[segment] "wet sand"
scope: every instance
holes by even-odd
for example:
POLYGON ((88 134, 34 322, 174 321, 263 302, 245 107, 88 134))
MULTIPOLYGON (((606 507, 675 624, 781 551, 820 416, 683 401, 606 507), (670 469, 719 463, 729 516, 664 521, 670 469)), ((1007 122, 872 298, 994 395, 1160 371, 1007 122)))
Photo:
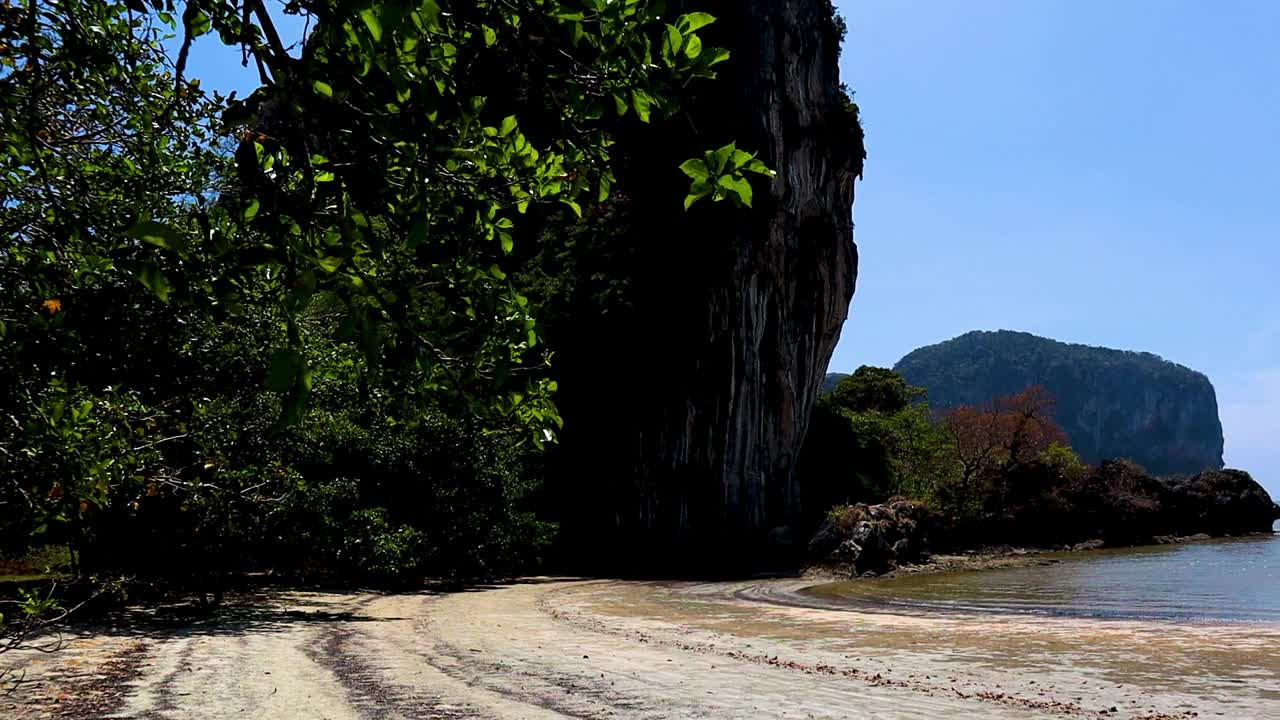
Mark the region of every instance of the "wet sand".
POLYGON ((248 598, 213 620, 165 628, 151 622, 84 633, 58 654, 0 654, 0 666, 27 670, 27 681, 0 702, 0 716, 19 720, 41 717, 194 718, 1014 718, 1093 717, 1105 718, 1280 717, 1280 628, 1259 624, 1199 624, 901 611, 834 605, 804 591, 814 580, 769 580, 729 583, 658 583, 543 579, 452 594, 277 593, 248 598))

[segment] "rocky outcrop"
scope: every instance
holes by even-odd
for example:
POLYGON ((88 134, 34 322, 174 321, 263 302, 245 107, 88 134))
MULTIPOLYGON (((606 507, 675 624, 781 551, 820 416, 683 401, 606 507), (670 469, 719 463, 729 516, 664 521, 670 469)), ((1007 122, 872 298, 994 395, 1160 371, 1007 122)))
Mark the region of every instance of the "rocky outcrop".
POLYGON ((1112 546, 1145 544, 1201 534, 1217 537, 1270 532, 1276 516, 1276 506, 1264 488, 1241 470, 1208 471, 1191 476, 1157 478, 1130 461, 1108 459, 1077 478, 1065 478, 1038 464, 1018 469, 1010 482, 1025 489, 1017 501, 1002 500, 1000 511, 990 513, 983 539, 988 542, 1010 542, 1046 547, 1072 546, 1091 541, 1112 546))
POLYGON ((809 543, 809 557, 823 565, 836 567, 853 575, 882 574, 901 565, 915 564, 928 559, 930 529, 933 524, 933 515, 927 507, 919 502, 899 500, 879 505, 858 504, 834 508, 809 543))
POLYGON ((1170 496, 1168 507, 1171 522, 1181 534, 1202 533, 1212 535, 1231 535, 1271 531, 1273 523, 1280 518, 1280 509, 1262 486, 1245 471, 1227 469, 1220 471, 1210 471, 1187 477, 1175 477, 1168 481, 1170 496))
POLYGON ((1046 464, 1035 463, 1015 469, 1009 481, 1019 492, 996 498, 978 519, 941 518, 923 504, 911 501, 895 501, 880 505, 853 505, 834 508, 809 543, 809 556, 815 564, 852 575, 877 574, 927 559, 930 550, 958 551, 1013 546, 1086 551, 1102 547, 1168 543, 1270 532, 1280 510, 1267 493, 1247 472, 1236 470, 1208 471, 1194 475, 1162 479, 1125 460, 1107 460, 1078 477, 1065 477, 1046 464))
POLYGON ((1107 458, 1129 458, 1156 475, 1187 474, 1223 468, 1223 437, 1214 387, 1204 375, 1151 354, 1069 344, 1018 332, 1000 331, 971 333, 908 353, 894 368, 911 384, 927 389, 930 405, 936 409, 987 403, 995 396, 1015 394, 1032 385, 1041 385, 1057 399, 1054 417, 1067 434, 1073 447, 1085 461, 1095 463, 1107 458))
POLYGON ((1068 484, 1057 493, 1064 501, 1065 513, 1061 516, 1065 523, 1064 533, 1068 542, 1088 538, 1117 545, 1146 543, 1156 535, 1177 531, 1169 512, 1171 494, 1168 485, 1133 463, 1121 460, 1106 460, 1077 480, 1068 484))

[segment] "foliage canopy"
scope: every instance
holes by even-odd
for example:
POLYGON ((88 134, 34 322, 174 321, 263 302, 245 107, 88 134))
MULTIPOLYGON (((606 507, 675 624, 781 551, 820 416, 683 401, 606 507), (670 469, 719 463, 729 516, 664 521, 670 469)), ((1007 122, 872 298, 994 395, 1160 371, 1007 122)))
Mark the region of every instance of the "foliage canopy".
MULTIPOLYGON (((581 216, 583 204, 607 198, 614 182, 611 151, 617 129, 677 113, 686 82, 711 79, 729 53, 704 44, 698 33, 715 19, 698 11, 669 19, 661 2, 642 0, 301 0, 278 8, 256 0, 24 0, 0 9, 0 323, 0 551, 18 551, 33 543, 65 543, 81 573, 188 574, 199 582, 230 568, 253 566, 342 572, 351 578, 472 577, 501 574, 537 557, 553 528, 532 517, 525 504, 537 486, 538 462, 525 445, 552 441, 561 423, 545 368, 551 356, 517 276, 516 245, 553 206, 581 216), (238 48, 262 85, 244 99, 206 91, 186 66, 195 42, 220 42, 238 48), (282 37, 279 12, 306 17, 306 37, 282 37)), ((747 174, 769 175, 761 163, 734 147, 709 152, 700 162, 715 162, 713 200, 752 201, 747 174)))

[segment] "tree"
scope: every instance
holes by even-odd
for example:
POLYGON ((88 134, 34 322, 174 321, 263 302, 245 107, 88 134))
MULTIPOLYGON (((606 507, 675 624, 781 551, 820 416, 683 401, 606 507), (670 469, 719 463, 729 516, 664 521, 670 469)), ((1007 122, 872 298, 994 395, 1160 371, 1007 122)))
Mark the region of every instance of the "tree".
MULTIPOLYGON (((29 0, 0 8, 0 139, 0 343, 0 531, 5 542, 68 542, 89 569, 197 568, 249 558, 272 509, 335 478, 301 475, 319 429, 303 423, 307 406, 328 411, 319 421, 408 432, 448 426, 432 437, 457 448, 553 439, 560 422, 546 365, 549 356, 527 299, 511 279, 520 227, 553 205, 580 214, 584 202, 608 197, 613 181, 613 133, 675 112, 683 84, 712 76, 728 56, 698 35, 715 20, 704 12, 667 16, 655 2, 595 0, 303 1, 283 9, 309 17, 308 37, 282 38, 267 5, 256 0, 71 0, 62 4, 29 0), (263 87, 241 99, 205 94, 185 70, 191 45, 207 36, 238 47, 259 73, 263 87), (168 33, 179 38, 173 57, 163 51, 168 33)), ((486 490, 493 514, 465 515, 524 529, 505 462, 486 490)), ((726 191, 710 198, 748 203, 741 182, 760 168, 731 151, 734 169, 717 168, 726 191)), ((361 506, 372 538, 401 535, 397 517, 361 506)), ((449 465, 427 439, 402 453, 410 485, 424 457, 449 465)), ((394 509, 394 490, 363 493, 394 509)), ((673 161, 665 177, 674 187, 686 182, 673 161)))
POLYGON ((952 440, 956 461, 960 469, 958 481, 958 500, 962 505, 975 501, 981 493, 977 485, 982 485, 989 491, 994 490, 1003 475, 1014 466, 1034 462, 1054 444, 1067 445, 1066 435, 1052 419, 1054 399, 1040 386, 1033 386, 1015 395, 999 397, 983 406, 963 406, 950 411, 943 416, 941 424, 952 440))
POLYGON ((874 411, 884 413, 895 413, 924 398, 925 392, 922 388, 909 386, 902 376, 890 369, 867 366, 861 366, 851 375, 841 380, 834 391, 820 400, 820 404, 832 404, 842 409, 852 412, 874 411))
POLYGON ((933 499, 936 489, 946 483, 954 474, 954 459, 948 436, 931 421, 923 390, 910 386, 892 370, 864 366, 841 382, 836 390, 820 399, 801 460, 801 485, 810 522, 823 516, 832 506, 861 502, 881 502, 897 494, 922 499, 933 499))
POLYGON ((1040 461, 1057 472, 1068 481, 1075 481, 1080 479, 1090 468, 1083 463, 1077 453, 1069 446, 1056 442, 1052 442, 1041 455, 1040 461))
POLYGON ((0 7, 0 138, 7 151, 0 156, 0 411, 0 542, 7 550, 31 540, 70 544, 79 561, 98 517, 112 506, 122 509, 145 493, 148 478, 171 477, 175 469, 161 455, 182 437, 180 388, 202 374, 177 359, 190 333, 204 329, 193 309, 181 302, 211 278, 153 252, 176 237, 152 218, 174 218, 209 201, 220 190, 219 179, 226 163, 216 148, 216 98, 178 77, 162 46, 163 22, 115 1, 71 0, 55 4, 33 1, 0 7))
MULTIPOLYGON (((608 198, 614 178, 610 163, 610 128, 631 113, 642 123, 675 110, 674 86, 697 77, 710 78, 728 53, 702 44, 697 32, 714 20, 704 12, 675 16, 668 24, 657 3, 543 0, 456 2, 387 0, 364 5, 319 0, 295 4, 317 24, 296 59, 261 3, 205 2, 206 23, 186 23, 188 38, 208 28, 245 47, 257 63, 264 87, 229 110, 247 130, 237 152, 238 188, 222 212, 199 218, 234 239, 225 255, 233 272, 268 264, 280 277, 276 299, 289 324, 288 341, 273 358, 272 385, 285 396, 286 421, 296 421, 313 380, 301 352, 308 339, 295 319, 317 295, 336 297, 345 316, 337 336, 360 348, 371 379, 386 382, 390 391, 446 399, 462 411, 528 427, 536 443, 553 437, 561 420, 550 399, 557 386, 544 375, 547 355, 526 298, 508 278, 518 219, 533 205, 561 203, 580 215, 585 198, 608 198)), ((734 171, 731 182, 747 181, 734 171)))

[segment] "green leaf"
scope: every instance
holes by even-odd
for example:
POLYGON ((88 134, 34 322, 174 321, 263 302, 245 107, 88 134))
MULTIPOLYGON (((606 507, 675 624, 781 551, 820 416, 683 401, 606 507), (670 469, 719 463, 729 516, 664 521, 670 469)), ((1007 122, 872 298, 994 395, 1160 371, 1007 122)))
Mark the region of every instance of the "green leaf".
POLYGON ((415 248, 427 241, 429 226, 425 220, 419 220, 414 222, 410 229, 407 240, 408 247, 411 249, 415 248))
POLYGON ((418 12, 425 21, 426 27, 422 29, 429 31, 434 31, 439 29, 441 11, 436 0, 424 0, 419 7, 418 12))
POLYGON ((303 364, 297 374, 297 381, 286 394, 282 401, 281 414, 275 425, 275 431, 282 431, 300 423, 306 408, 306 402, 312 386, 311 371, 303 364))
POLYGON ((686 212, 696 202, 702 198, 712 194, 715 188, 709 183, 705 181, 695 181, 691 185, 689 194, 685 197, 684 206, 686 212))
POLYGON ((166 277, 153 263, 146 263, 136 274, 137 279, 155 295, 162 302, 167 303, 171 287, 166 277))
POLYGON ((147 220, 136 223, 125 231, 126 235, 135 238, 164 249, 177 252, 181 252, 184 246, 183 237, 170 227, 153 221, 147 220))
POLYGON ((494 46, 497 42, 497 34, 494 29, 486 25, 481 25, 485 43, 488 48, 494 46))
POLYGON ((690 36, 687 40, 684 50, 685 56, 690 59, 696 59, 700 54, 702 50, 702 41, 696 36, 690 36))
POLYGON ((715 22, 716 18, 708 13, 702 12, 695 12, 682 15, 677 19, 677 25, 682 33, 688 34, 715 22))
POLYGON ((672 65, 677 53, 679 53, 684 43, 684 39, 679 29, 674 26, 667 24, 663 38, 662 55, 668 66, 672 65))
POLYGON ((517 127, 517 118, 513 115, 503 119, 499 128, 499 134, 501 137, 505 137, 511 134, 517 127))
POLYGON ((335 173, 328 171, 322 171, 315 174, 315 182, 332 182, 335 178, 335 173))
POLYGON ((252 221, 256 216, 260 209, 260 201, 257 199, 253 199, 246 205, 242 214, 243 220, 246 222, 252 221))
POLYGON ((371 37, 374 42, 380 42, 382 35, 382 24, 375 5, 375 6, 361 10, 359 14, 366 27, 369 31, 371 37))
POLYGON ((582 210, 580 204, 575 201, 568 199, 561 199, 561 202, 568 206, 574 211, 578 218, 582 218, 582 210))
POLYGON ((689 193, 684 200, 684 208, 687 212, 695 202, 696 202, 710 193, 689 193))
POLYGON ((275 351, 271 359, 268 374, 267 384, 269 389, 275 392, 283 393, 289 391, 294 385, 303 364, 301 354, 293 348, 282 348, 275 351))
POLYGON ((702 54, 703 63, 706 67, 710 67, 726 61, 730 59, 731 55, 730 51, 724 48, 717 47, 706 51, 702 54))
POLYGON ((314 80, 312 84, 313 90, 320 96, 331 98, 333 97, 333 89, 329 84, 320 80, 314 80))
POLYGON ((726 170, 726 166, 736 150, 736 143, 730 143, 709 154, 707 162, 713 173, 718 174, 726 170))
POLYGON ((640 89, 632 90, 632 105, 640 119, 643 123, 648 123, 650 119, 650 112, 652 99, 646 91, 640 89))
POLYGON ((752 189, 748 181, 740 175, 723 175, 717 181, 718 185, 736 196, 743 205, 751 208, 753 196, 752 189))
POLYGON ((188 27, 191 38, 197 38, 209 32, 211 28, 212 22, 210 16, 203 11, 196 9, 192 15, 188 27))
POLYGON ((774 177, 777 173, 769 168, 761 161, 754 158, 741 168, 744 171, 752 172, 770 177, 774 177))
POLYGON ((706 180, 710 175, 710 171, 704 160, 694 158, 686 161, 679 166, 679 169, 694 180, 706 180))
POLYGON ((501 232, 499 235, 501 246, 504 253, 508 254, 512 252, 514 247, 513 239, 511 234, 506 232, 501 232))
POLYGON ((325 256, 317 258, 311 258, 313 263, 328 273, 332 273, 336 272, 346 259, 340 256, 325 256))

